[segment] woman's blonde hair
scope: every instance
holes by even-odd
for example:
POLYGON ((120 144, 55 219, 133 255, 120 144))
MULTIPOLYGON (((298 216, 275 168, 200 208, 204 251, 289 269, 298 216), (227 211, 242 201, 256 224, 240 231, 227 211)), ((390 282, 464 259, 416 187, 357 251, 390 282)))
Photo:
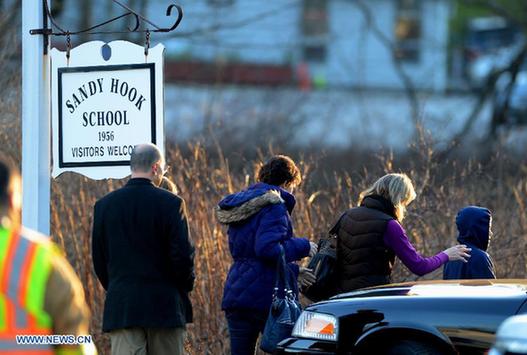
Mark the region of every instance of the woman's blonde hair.
POLYGON ((383 176, 374 183, 371 187, 360 193, 359 204, 361 204, 364 198, 371 195, 378 195, 383 197, 390 201, 394 205, 395 211, 395 216, 398 221, 403 221, 407 205, 415 199, 416 193, 411 180, 406 174, 391 173, 383 176))
POLYGON ((176 187, 175 183, 165 176, 163 176, 163 177, 159 186, 159 187, 169 191, 175 194, 179 193, 178 192, 177 185, 176 187))

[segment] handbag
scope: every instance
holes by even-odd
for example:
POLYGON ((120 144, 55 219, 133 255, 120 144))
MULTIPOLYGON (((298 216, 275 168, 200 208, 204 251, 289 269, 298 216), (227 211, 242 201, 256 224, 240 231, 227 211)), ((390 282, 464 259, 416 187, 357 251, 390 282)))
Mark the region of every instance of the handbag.
POLYGON ((272 353, 276 350, 278 343, 290 336, 296 321, 300 315, 301 311, 301 307, 297 300, 296 296, 289 283, 289 278, 291 271, 287 265, 283 246, 280 244, 280 255, 277 262, 275 287, 273 293, 273 298, 268 317, 265 325, 260 344, 260 349, 268 353, 272 353), (280 292, 280 287, 283 287, 283 292, 280 292))
POLYGON ((326 299, 336 294, 336 265, 337 261, 336 252, 336 236, 331 235, 327 238, 320 239, 318 246, 318 251, 311 259, 307 267, 312 270, 317 280, 311 285, 306 287, 302 286, 300 291, 311 301, 316 302, 326 299))
POLYGON ((336 273, 337 261, 337 234, 343 214, 334 226, 330 230, 327 238, 322 238, 319 240, 317 253, 313 256, 308 265, 308 268, 311 269, 316 277, 316 281, 311 286, 301 287, 302 294, 312 301, 316 302, 327 299, 337 294, 337 277, 336 273))

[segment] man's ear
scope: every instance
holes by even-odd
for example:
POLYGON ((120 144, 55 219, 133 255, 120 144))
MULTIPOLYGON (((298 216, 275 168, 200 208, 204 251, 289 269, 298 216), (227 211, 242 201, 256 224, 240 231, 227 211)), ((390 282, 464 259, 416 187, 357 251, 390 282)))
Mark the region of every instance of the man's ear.
POLYGON ((15 178, 12 183, 12 187, 9 189, 8 194, 8 204, 9 210, 13 212, 18 213, 21 211, 22 207, 22 183, 20 179, 19 178, 15 178))
POLYGON ((15 206, 14 195, 12 191, 9 191, 8 193, 7 200, 8 204, 8 208, 11 212, 15 206))

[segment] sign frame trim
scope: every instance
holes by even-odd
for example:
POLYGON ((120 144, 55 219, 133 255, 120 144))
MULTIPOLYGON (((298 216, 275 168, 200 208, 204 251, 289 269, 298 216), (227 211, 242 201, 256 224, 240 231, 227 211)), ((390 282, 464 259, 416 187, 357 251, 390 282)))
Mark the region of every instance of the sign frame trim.
MULTIPOLYGON (((63 128, 62 123, 63 119, 62 96, 62 75, 65 73, 81 73, 111 71, 143 69, 149 69, 150 81, 150 92, 151 98, 155 98, 156 90, 156 80, 155 63, 139 63, 135 64, 120 64, 112 65, 90 66, 68 67, 63 67, 57 68, 58 110, 58 128, 59 138, 58 136, 59 159, 58 164, 59 168, 91 167, 102 166, 130 166, 129 160, 123 161, 79 162, 81 163, 69 162, 64 162, 63 151, 63 128)), ((152 99, 150 104, 151 108, 151 142, 157 145, 156 128, 156 101, 152 99)))

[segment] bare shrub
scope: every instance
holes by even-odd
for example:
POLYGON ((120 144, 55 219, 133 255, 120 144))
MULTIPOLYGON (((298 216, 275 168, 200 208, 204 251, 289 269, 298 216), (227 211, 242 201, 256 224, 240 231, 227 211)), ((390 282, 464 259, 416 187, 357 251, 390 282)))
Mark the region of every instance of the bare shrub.
MULTIPOLYGON (((448 161, 435 161, 433 153, 425 141, 419 142, 406 155, 395 155, 388 152, 375 154, 355 151, 321 151, 315 147, 305 151, 281 150, 271 147, 259 152, 256 157, 246 157, 231 151, 224 153, 220 139, 213 146, 208 148, 196 143, 183 147, 167 146, 167 161, 173 168, 171 178, 176 182, 181 196, 187 201, 192 237, 196 245, 196 267, 197 281, 192 296, 196 320, 189 327, 187 349, 192 354, 228 354, 229 340, 226 321, 220 308, 224 280, 231 262, 225 229, 214 220, 212 209, 221 197, 254 182, 255 158, 264 158, 272 152, 289 154, 299 162, 304 175, 304 182, 295 193, 298 203, 293 216, 296 234, 316 240, 326 232, 344 210, 355 205, 359 193, 381 175, 390 171, 405 171, 414 179, 419 196, 410 207, 404 225, 410 238, 418 250, 428 256, 456 243, 455 215, 460 208, 469 204, 483 205, 491 209, 494 216, 493 227, 495 235, 489 250, 495 261, 498 278, 523 278, 527 276, 526 250, 527 246, 527 218, 525 201, 527 201, 527 165, 524 159, 502 153, 482 161, 459 159, 448 161)), ((92 311, 91 332, 101 353, 108 353, 109 341, 101 332, 104 292, 94 275, 90 253, 92 210, 95 201, 106 193, 123 185, 125 180, 93 181, 73 173, 65 173, 52 182, 51 221, 52 237, 62 247, 83 283, 87 301, 92 311)), ((3 144, 3 153, 20 162, 20 128, 17 95, 13 94, 14 99, 0 99, 0 106, 4 113, 0 125, 0 134, 3 144)), ((392 279, 396 282, 418 279, 398 263, 392 279)), ((440 270, 423 278, 442 278, 440 270)))

